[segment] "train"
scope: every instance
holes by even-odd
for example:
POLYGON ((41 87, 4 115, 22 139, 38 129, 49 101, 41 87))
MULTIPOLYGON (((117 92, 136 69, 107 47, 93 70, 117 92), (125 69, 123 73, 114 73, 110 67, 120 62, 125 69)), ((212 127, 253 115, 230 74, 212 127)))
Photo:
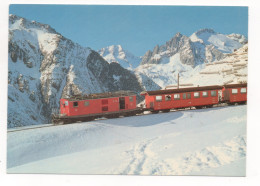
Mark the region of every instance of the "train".
POLYGON ((193 108, 197 109, 206 108, 210 108, 216 105, 224 103, 229 105, 240 104, 247 104, 247 83, 241 84, 218 85, 210 86, 203 86, 183 88, 149 91, 144 91, 140 93, 140 96, 144 96, 144 104, 137 104, 137 93, 130 91, 122 91, 101 93, 84 95, 74 95, 70 97, 60 99, 60 108, 58 113, 52 115, 52 123, 56 125, 59 124, 65 124, 90 121, 99 118, 117 118, 122 116, 127 117, 144 113, 145 111, 149 111, 154 114, 160 112, 168 112, 172 109, 179 110, 177 109, 193 108))

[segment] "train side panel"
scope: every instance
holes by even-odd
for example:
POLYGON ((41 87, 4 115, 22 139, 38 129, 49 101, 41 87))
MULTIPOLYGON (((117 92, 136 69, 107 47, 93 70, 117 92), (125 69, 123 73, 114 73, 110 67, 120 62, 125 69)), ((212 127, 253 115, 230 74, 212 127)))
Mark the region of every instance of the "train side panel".
POLYGON ((211 90, 209 91, 201 91, 189 92, 181 93, 167 94, 155 95, 151 95, 145 94, 145 99, 147 107, 156 110, 165 110, 177 108, 182 108, 196 106, 204 106, 216 104, 218 103, 218 90, 211 90), (149 106, 153 104, 153 107, 149 106))
POLYGON ((136 108, 136 96, 125 96, 123 97, 115 97, 109 98, 95 99, 81 100, 73 101, 66 99, 61 99, 60 104, 60 113, 67 116, 71 116, 84 115, 109 112, 114 112, 122 110, 131 110, 136 108))

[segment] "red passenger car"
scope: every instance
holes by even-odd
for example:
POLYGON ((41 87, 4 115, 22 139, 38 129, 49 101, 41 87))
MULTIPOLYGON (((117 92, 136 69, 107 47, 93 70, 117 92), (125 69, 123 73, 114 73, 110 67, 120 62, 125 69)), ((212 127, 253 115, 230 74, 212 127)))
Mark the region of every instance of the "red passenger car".
POLYGON ((223 102, 230 103, 246 103, 247 99, 247 85, 246 83, 244 84, 236 84, 224 85, 222 91, 223 102))
POLYGON ((206 106, 210 107, 219 102, 218 95, 218 91, 222 89, 222 86, 206 86, 202 87, 183 88, 179 89, 170 89, 166 90, 150 91, 143 92, 140 94, 145 96, 146 108, 150 109, 156 112, 160 111, 160 110, 164 111, 168 111, 171 109, 181 108, 192 107, 200 108, 201 107, 206 106))
POLYGON ((133 115, 139 113, 140 108, 139 110, 136 106, 136 96, 133 92, 127 91, 117 91, 119 92, 94 94, 81 96, 73 96, 69 98, 62 98, 60 101, 60 114, 54 115, 53 122, 57 124, 60 120, 64 123, 69 123, 79 121, 87 121, 92 120, 96 118, 105 117, 109 118, 114 117, 133 115))

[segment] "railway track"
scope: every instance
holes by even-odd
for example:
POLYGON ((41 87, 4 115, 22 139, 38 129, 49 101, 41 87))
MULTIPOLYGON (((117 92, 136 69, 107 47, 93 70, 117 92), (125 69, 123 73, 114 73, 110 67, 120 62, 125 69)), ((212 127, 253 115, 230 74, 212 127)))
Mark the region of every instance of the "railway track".
POLYGON ((59 126, 57 125, 50 124, 50 125, 43 126, 39 126, 28 128, 24 128, 18 129, 8 130, 7 133, 17 132, 27 130, 31 130, 40 128, 44 128, 48 127, 59 126))
MULTIPOLYGON (((33 127, 27 128, 16 129, 12 129, 8 131, 7 132, 7 133, 18 132, 27 130, 31 130, 36 129, 49 127, 60 126, 62 125, 60 125, 49 124, 45 126, 44 125, 40 126, 33 127)), ((176 112, 189 110, 193 110, 210 109, 220 107, 224 107, 228 106, 228 104, 222 103, 221 104, 215 105, 211 108, 205 108, 197 109, 193 107, 189 108, 179 109, 173 109, 169 112, 176 112)), ((153 114, 155 113, 146 113, 148 114, 141 113, 143 114, 139 114, 135 116, 140 116, 153 114)), ((78 123, 83 123, 81 122, 74 122, 76 123, 64 124, 63 125, 68 125, 78 123)), ((104 118, 99 118, 101 119, 96 119, 99 120, 104 120, 104 118)), ((113 119, 117 119, 117 118, 113 118, 113 119)), ((119 119, 120 119, 120 117, 118 118, 119 119)))

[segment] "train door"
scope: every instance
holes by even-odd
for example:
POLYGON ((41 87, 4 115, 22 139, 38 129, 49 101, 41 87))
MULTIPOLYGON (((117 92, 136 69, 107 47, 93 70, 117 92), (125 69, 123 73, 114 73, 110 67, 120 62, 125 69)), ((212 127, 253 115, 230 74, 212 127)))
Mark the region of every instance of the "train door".
POLYGON ((67 100, 61 100, 60 103, 60 113, 62 114, 66 114, 64 113, 68 114, 69 112, 69 105, 68 107, 69 103, 67 100))
POLYGON ((154 102, 150 102, 150 108, 154 108, 154 102))
POLYGON ((223 92, 223 101, 229 101, 230 100, 230 96, 229 91, 228 89, 224 89, 223 92))
POLYGON ((218 102, 222 102, 222 90, 219 90, 218 93, 218 102))
POLYGON ((119 109, 122 110, 120 109, 125 109, 125 97, 120 97, 119 100, 119 109))

